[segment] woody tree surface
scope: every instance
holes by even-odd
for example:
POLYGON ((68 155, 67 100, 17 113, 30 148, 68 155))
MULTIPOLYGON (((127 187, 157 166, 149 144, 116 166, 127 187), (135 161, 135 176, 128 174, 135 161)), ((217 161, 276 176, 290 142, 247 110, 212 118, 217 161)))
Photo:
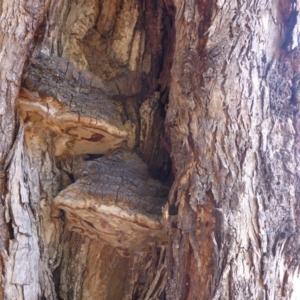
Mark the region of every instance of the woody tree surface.
POLYGON ((246 1, 242 3, 221 1, 211 4, 205 2, 192 5, 184 5, 178 0, 175 21, 176 37, 169 105, 167 113, 166 123, 169 128, 176 175, 169 201, 178 204, 178 230, 171 243, 172 272, 168 280, 167 295, 176 295, 173 299, 296 299, 299 262, 298 203, 298 128, 297 74, 298 32, 298 3, 281 1, 275 3, 246 1))
POLYGON ((299 298, 299 181, 299 90, 300 54, 298 42, 300 1, 245 1, 109 0, 5 1, 1 3, 0 101, 1 259, 2 285, 0 297, 6 299, 294 299, 299 298))

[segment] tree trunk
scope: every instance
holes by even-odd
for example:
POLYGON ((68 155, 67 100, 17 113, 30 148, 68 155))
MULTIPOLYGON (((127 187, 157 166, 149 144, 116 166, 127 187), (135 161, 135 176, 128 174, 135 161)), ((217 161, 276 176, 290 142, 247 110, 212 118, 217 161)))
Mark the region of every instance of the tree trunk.
POLYGON ((298 42, 300 21, 298 17, 299 1, 241 1, 115 0, 74 0, 9 2, 4 0, 1 7, 0 118, 1 265, 2 279, 1 299, 231 299, 299 299, 299 222, 297 218, 299 207, 299 92, 300 52, 298 42))

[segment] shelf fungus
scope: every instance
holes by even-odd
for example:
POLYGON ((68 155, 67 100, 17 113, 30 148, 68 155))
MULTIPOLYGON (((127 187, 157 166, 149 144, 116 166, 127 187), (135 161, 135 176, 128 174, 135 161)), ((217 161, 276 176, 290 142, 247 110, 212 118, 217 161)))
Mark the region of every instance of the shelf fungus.
POLYGON ((56 156, 67 154, 77 155, 86 153, 93 154, 103 154, 119 147, 123 140, 127 137, 127 133, 122 123, 120 111, 117 104, 107 97, 101 80, 89 71, 80 71, 74 68, 73 64, 62 58, 49 58, 45 58, 33 60, 24 77, 21 90, 17 104, 21 119, 32 127, 37 126, 45 127, 55 133, 54 142, 56 156))
POLYGON ((152 243, 163 245, 167 242, 167 236, 163 228, 162 219, 162 207, 166 202, 169 189, 160 182, 149 177, 147 165, 135 154, 130 149, 118 149, 111 156, 81 163, 73 170, 76 181, 58 194, 53 200, 54 205, 65 211, 70 224, 71 230, 102 240, 120 251, 122 255, 128 255, 133 251, 149 250, 152 243))
POLYGON ((95 160, 78 163, 72 172, 76 181, 60 192, 53 200, 53 205, 65 211, 70 229, 103 241, 119 250, 122 255, 129 255, 131 251, 141 251, 150 249, 151 243, 162 244, 167 243, 167 235, 163 229, 162 218, 162 207, 167 201, 168 187, 150 177, 147 165, 131 150, 123 148, 116 150, 126 138, 128 134, 123 125, 119 108, 117 103, 110 99, 101 82, 95 75, 87 71, 79 71, 69 62, 62 58, 44 57, 32 61, 23 79, 22 87, 17 104, 20 117, 27 129, 25 133, 27 140, 34 135, 36 128, 44 128, 53 132, 53 139, 55 147, 55 156, 61 156, 62 160, 71 156, 77 161, 84 156, 80 154, 107 154, 95 160))

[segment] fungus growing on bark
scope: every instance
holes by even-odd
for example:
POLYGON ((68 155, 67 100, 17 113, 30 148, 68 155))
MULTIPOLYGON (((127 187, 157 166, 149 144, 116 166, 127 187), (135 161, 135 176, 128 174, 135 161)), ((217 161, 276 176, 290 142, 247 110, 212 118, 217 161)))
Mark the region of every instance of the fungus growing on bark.
POLYGON ((98 77, 87 71, 79 71, 69 62, 61 58, 44 58, 33 60, 24 79, 23 86, 18 99, 18 106, 21 118, 24 122, 33 126, 42 126, 49 129, 55 133, 54 142, 56 156, 62 155, 66 153, 75 155, 87 153, 92 154, 104 154, 120 146, 120 143, 126 138, 127 133, 124 129, 121 119, 120 112, 117 105, 107 98, 101 81, 98 77))
MULTIPOLYGON (((83 157, 74 159, 73 175, 76 181, 58 194, 53 200, 53 205, 65 211, 70 229, 103 241, 119 250, 122 255, 127 255, 132 251, 138 251, 149 250, 151 244, 156 243, 161 245, 167 243, 167 236, 162 223, 162 207, 167 201, 169 187, 150 177, 147 165, 132 150, 121 148, 108 157, 102 157, 93 161, 77 162, 83 157)), ((18 108, 20 117, 29 129, 25 135, 30 136, 34 135, 34 128, 42 126, 54 133, 55 156, 73 156, 83 154, 103 154, 110 153, 119 147, 128 134, 123 126, 118 105, 103 92, 104 88, 99 78, 87 71, 78 71, 71 63, 61 58, 45 58, 33 60, 23 81, 23 87, 18 98, 18 108)))
POLYGON ((167 242, 167 236, 163 229, 162 218, 162 207, 166 202, 169 188, 158 181, 150 178, 147 165, 135 154, 130 149, 118 149, 110 156, 80 163, 73 171, 76 181, 58 194, 53 203, 58 207, 64 210, 69 221, 71 229, 103 241, 120 250, 124 250, 123 254, 129 251, 137 251, 148 250, 151 243, 163 244, 167 242))

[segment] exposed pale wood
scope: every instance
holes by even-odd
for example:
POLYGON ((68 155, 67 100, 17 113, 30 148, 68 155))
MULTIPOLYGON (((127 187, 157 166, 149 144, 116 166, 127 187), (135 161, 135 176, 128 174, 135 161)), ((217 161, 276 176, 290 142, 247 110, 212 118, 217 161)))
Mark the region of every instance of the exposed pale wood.
POLYGON ((53 165, 53 154, 51 146, 53 142, 51 134, 45 131, 41 128, 27 129, 25 135, 21 125, 20 131, 15 144, 14 151, 10 167, 8 186, 10 193, 8 193, 6 198, 7 212, 7 218, 12 219, 13 233, 13 239, 10 240, 9 251, 9 256, 7 260, 5 290, 6 299, 40 299, 43 295, 49 299, 56 299, 52 272, 60 262, 60 251, 59 246, 62 229, 60 220, 56 218, 50 218, 52 211, 49 205, 48 199, 50 199, 57 193, 59 186, 59 173, 53 165), (43 186, 43 191, 40 190, 40 186, 43 186))

